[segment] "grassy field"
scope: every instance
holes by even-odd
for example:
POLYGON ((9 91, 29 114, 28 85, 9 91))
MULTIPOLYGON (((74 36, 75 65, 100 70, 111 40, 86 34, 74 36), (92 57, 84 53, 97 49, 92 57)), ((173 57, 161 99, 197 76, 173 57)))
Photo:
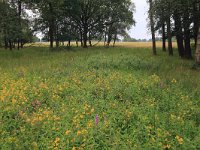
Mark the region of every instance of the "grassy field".
POLYGON ((74 48, 67 50, 49 52, 48 48, 42 47, 27 48, 20 51, 11 51, 0 50, 0 149, 4 150, 15 149, 21 150, 28 149, 70 149, 74 150, 107 149, 132 150, 155 149, 200 149, 200 72, 190 69, 195 62, 179 59, 178 56, 170 57, 159 49, 159 56, 153 57, 149 48, 138 48, 134 48, 128 44, 127 48, 123 47, 109 48, 96 47, 88 49, 74 48))
MULTIPOLYGON (((119 47, 134 48, 151 48, 152 46, 152 42, 116 42, 116 44, 115 45, 119 47)), ((30 45, 34 46, 47 47, 49 46, 49 42, 41 42, 39 43, 40 42, 33 44, 30 45)), ((93 41, 92 44, 98 46, 103 46, 104 44, 104 42, 101 42, 93 41)), ((159 48, 163 47, 162 46, 162 42, 156 42, 156 46, 159 48)), ((172 43, 174 48, 177 48, 177 44, 178 43, 174 42, 172 43)), ((76 46, 76 43, 75 42, 71 42, 72 47, 73 46, 76 46)), ((66 45, 67 45, 67 42, 63 43, 66 45)), ((111 43, 111 47, 113 45, 112 41, 111 43)), ((80 46, 80 43, 79 44, 80 46)))

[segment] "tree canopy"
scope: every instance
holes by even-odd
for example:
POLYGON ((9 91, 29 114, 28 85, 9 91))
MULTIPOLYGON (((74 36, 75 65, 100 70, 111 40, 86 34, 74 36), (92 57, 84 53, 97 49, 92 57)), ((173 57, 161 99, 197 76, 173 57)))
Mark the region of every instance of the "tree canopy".
POLYGON ((164 52, 166 50, 165 41, 167 38, 168 40, 168 49, 169 55, 173 55, 172 42, 172 37, 175 36, 177 40, 178 49, 180 57, 185 58, 192 59, 191 41, 194 40, 196 46, 197 40, 198 30, 200 23, 200 1, 198 0, 154 0, 150 3, 152 3, 152 7, 150 10, 150 15, 152 12, 153 20, 154 18, 153 24, 150 25, 154 27, 154 29, 152 32, 158 31, 160 30, 162 34, 163 42, 163 48, 164 52))
POLYGON ((42 32, 50 43, 50 48, 53 48, 55 41, 58 48, 61 42, 68 41, 68 45, 70 46, 70 40, 80 41, 82 46, 85 48, 89 45, 92 46, 92 40, 100 40, 105 39, 106 45, 109 46, 111 41, 112 40, 116 41, 118 35, 123 36, 127 35, 127 30, 136 23, 133 18, 133 14, 135 10, 135 7, 131 0, 56 0, 36 0, 32 1, 24 0, 5 0, 0 3, 0 8, 1 29, 0 33, 1 41, 2 46, 4 42, 5 47, 7 48, 10 42, 11 47, 17 43, 21 43, 22 46, 25 41, 30 41, 29 37, 36 31, 42 32), (28 15, 27 14, 26 10, 30 9, 32 13, 37 13, 37 16, 32 23, 24 14, 28 15))

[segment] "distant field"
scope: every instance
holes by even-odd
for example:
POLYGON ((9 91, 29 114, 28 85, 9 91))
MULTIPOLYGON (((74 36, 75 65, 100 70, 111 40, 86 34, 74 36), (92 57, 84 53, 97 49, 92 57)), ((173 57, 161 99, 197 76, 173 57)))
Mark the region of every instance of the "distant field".
POLYGON ((11 51, 0 50, 0 149, 4 150, 15 149, 23 150, 30 149, 36 150, 39 149, 88 150, 117 149, 121 150, 166 149, 179 149, 198 150, 200 138, 200 72, 190 69, 195 61, 181 60, 175 51, 175 56, 170 57, 162 51, 158 51, 158 56, 154 57, 150 48, 140 48, 151 44, 150 43, 116 43, 121 46, 126 44, 126 47, 117 47, 113 48, 95 47, 89 49, 75 48, 57 51, 49 51, 48 46, 40 45, 43 47, 29 47, 19 51, 11 51))
MULTIPOLYGON (((116 45, 117 46, 131 47, 136 48, 151 48, 152 46, 152 42, 117 42, 116 45)), ((162 48, 162 42, 156 42, 156 46, 159 48, 162 48)), ((175 47, 176 49, 177 45, 176 42, 173 42, 173 47, 175 47)), ((166 45, 167 47, 167 42, 166 45)))
MULTIPOLYGON (((114 46, 120 46, 132 48, 148 48, 152 47, 152 43, 150 42, 116 42, 116 45, 114 46)), ((43 46, 47 46, 50 44, 47 42, 42 42, 40 43, 36 43, 33 45, 39 46, 37 45, 43 46)), ((92 44, 98 46, 102 46, 105 44, 102 42, 98 42, 100 43, 93 41, 92 44)), ((162 48, 162 42, 156 42, 158 48, 162 48)), ((176 48, 177 48, 177 43, 175 42, 173 42, 173 47, 176 48)), ((71 44, 72 46, 76 46, 75 42, 72 42, 71 44)), ((112 43, 109 45, 111 46, 114 44, 112 43)), ((67 45, 67 42, 65 42, 65 45, 67 45)), ((80 42, 79 45, 80 47, 80 42)), ((167 47, 167 42, 166 45, 167 47)))

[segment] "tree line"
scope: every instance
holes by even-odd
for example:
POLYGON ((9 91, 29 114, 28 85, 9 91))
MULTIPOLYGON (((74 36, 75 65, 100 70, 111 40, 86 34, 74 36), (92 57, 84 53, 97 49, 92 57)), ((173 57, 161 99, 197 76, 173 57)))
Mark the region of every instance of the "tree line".
POLYGON ((0 21, 1 19, 0 28, 0 43, 6 47, 4 48, 13 48, 16 44, 18 48, 23 47, 23 43, 30 41, 34 33, 39 31, 43 33, 45 37, 50 43, 50 48, 53 48, 55 42, 55 46, 58 47, 64 44, 64 41, 68 41, 68 46, 70 46, 71 40, 76 41, 77 47, 80 42, 82 47, 87 48, 88 46, 92 46, 92 42, 93 40, 97 41, 104 40, 105 45, 109 46, 113 39, 114 44, 118 36, 127 36, 127 31, 131 26, 135 24, 133 17, 135 7, 131 0, 55 0, 2 0, 0 3, 0 21), (34 20, 30 20, 29 17, 30 14, 34 14, 36 16, 34 20), (31 12, 27 13, 27 10, 31 10, 31 12))
POLYGON ((168 45, 168 51, 169 55, 173 55, 172 38, 175 37, 177 42, 178 49, 179 55, 182 58, 190 59, 192 58, 192 54, 191 41, 194 41, 195 46, 197 45, 197 41, 198 31, 200 24, 200 1, 198 0, 148 0, 149 6, 149 12, 150 26, 152 35, 153 47, 153 54, 155 55, 157 54, 156 47, 155 36, 155 32, 158 31, 162 36, 162 47, 163 51, 167 51, 166 41, 167 39, 168 45))
POLYGON ((33 37, 33 36, 32 32, 30 28, 28 19, 27 19, 25 14, 23 14, 22 9, 22 2, 20 1, 11 1, 1 0, 0 3, 0 46, 4 45, 5 49, 10 48, 12 51, 12 49, 17 47, 19 50, 19 48, 23 48, 23 45, 27 42, 31 42, 33 37))

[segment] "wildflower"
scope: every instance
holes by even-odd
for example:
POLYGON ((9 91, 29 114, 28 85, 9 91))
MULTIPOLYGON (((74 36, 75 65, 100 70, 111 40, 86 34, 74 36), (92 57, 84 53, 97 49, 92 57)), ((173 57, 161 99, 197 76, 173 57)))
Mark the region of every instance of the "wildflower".
POLYGON ((55 141, 55 142, 59 142, 60 140, 60 138, 58 136, 55 141))
POLYGON ((80 118, 83 119, 84 117, 84 115, 80 115, 80 118))
POLYGON ((58 147, 60 140, 59 136, 58 138, 57 136, 54 142, 54 146, 57 147, 58 147))
POLYGON ((175 138, 176 138, 176 139, 179 143, 181 146, 183 143, 183 138, 181 138, 181 137, 177 135, 175 138))
POLYGON ((165 146, 164 144, 164 149, 166 149, 167 150, 171 148, 171 145, 167 144, 165 146))
POLYGON ((32 145, 33 145, 33 149, 36 150, 38 149, 38 146, 36 142, 33 142, 32 145))
POLYGON ((68 130, 64 133, 67 135, 69 135, 71 131, 69 130, 68 130))
POLYGON ((175 84, 176 83, 177 83, 176 79, 173 79, 171 82, 175 84))
POLYGON ((12 100, 13 105, 14 104, 16 103, 16 99, 14 97, 12 100))
POLYGON ((93 122, 91 120, 87 123, 87 127, 90 128, 93 126, 93 122))
POLYGON ((98 126, 99 122, 99 117, 97 113, 95 120, 96 126, 98 126))
POLYGON ((81 135, 81 131, 77 131, 77 136, 80 136, 81 135))
POLYGON ((94 112, 94 108, 92 108, 91 111, 92 114, 94 112))
POLYGON ((74 137, 71 141, 71 142, 75 142, 76 140, 74 137))
POLYGON ((76 147, 73 146, 72 150, 76 150, 76 147))

